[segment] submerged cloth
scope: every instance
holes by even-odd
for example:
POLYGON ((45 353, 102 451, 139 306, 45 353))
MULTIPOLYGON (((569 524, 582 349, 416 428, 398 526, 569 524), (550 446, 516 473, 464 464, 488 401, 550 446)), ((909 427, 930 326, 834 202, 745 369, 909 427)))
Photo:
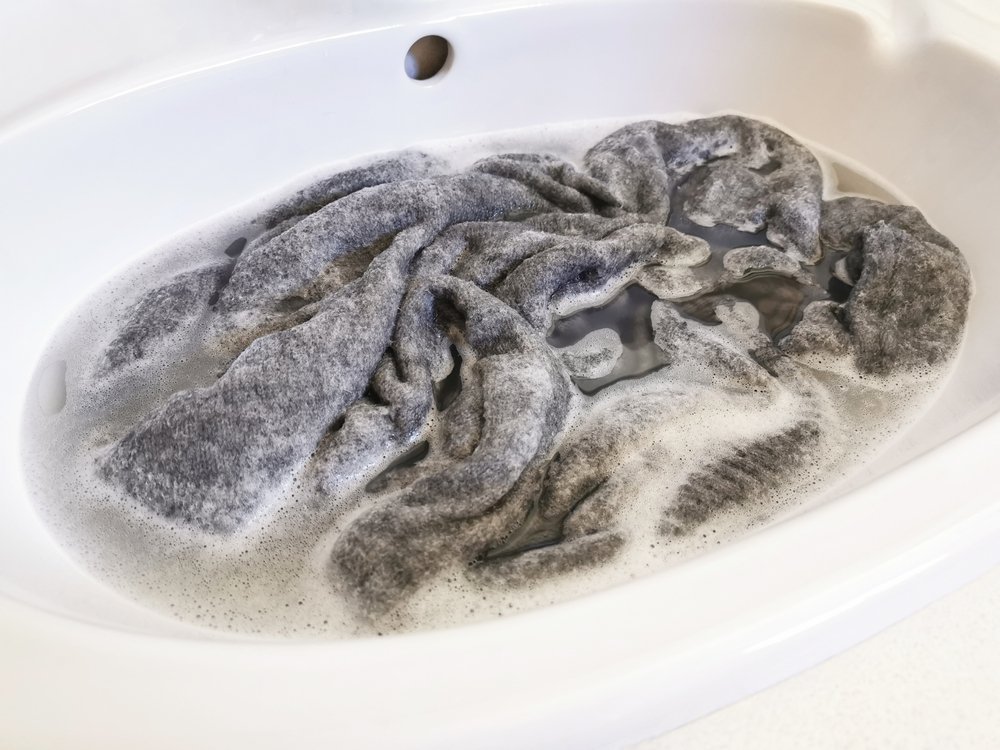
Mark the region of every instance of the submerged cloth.
POLYGON ((199 335, 227 364, 214 384, 177 392, 134 425, 101 459, 100 472, 110 482, 165 518, 212 533, 233 533, 297 482, 310 482, 329 499, 357 490, 370 497, 333 543, 330 578, 370 614, 386 613, 447 566, 460 563, 472 574, 513 583, 606 560, 618 552, 628 534, 616 520, 634 488, 623 466, 674 419, 682 420, 695 393, 743 393, 752 406, 778 414, 769 433, 738 440, 649 502, 662 503, 658 534, 685 534, 731 505, 754 501, 814 456, 824 433, 822 391, 801 366, 837 368, 844 361, 864 375, 922 371, 946 362, 960 341, 971 291, 962 255, 914 209, 853 197, 824 202, 821 168, 809 151, 778 129, 748 119, 728 115, 676 124, 642 122, 623 127, 591 147, 580 167, 548 155, 504 153, 457 172, 430 156, 409 152, 335 175, 303 190, 259 219, 264 231, 240 252, 178 275, 137 299, 99 363, 98 378, 109 380, 155 356, 164 341, 199 335), (568 348, 548 342, 556 305, 610 292, 637 281, 657 297, 647 314, 645 347, 655 355, 655 376, 620 384, 621 398, 603 397, 581 412, 579 384, 613 376, 626 351, 614 331, 599 331, 568 348), (807 292, 780 338, 724 298, 729 289, 763 271, 792 281, 807 292), (694 273, 720 252, 712 238, 722 230, 748 241, 731 243, 714 280, 694 273), (675 295, 700 294, 727 332, 694 319, 675 295), (390 465, 365 491, 355 485, 390 465))

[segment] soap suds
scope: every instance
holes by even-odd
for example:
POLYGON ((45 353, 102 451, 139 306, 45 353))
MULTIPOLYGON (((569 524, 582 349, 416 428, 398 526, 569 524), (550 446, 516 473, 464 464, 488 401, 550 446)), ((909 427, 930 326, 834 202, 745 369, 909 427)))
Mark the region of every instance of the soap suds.
POLYGON ((907 423, 933 394, 958 351, 971 291, 968 269, 958 250, 913 208, 835 192, 834 170, 786 133, 752 119, 724 116, 680 122, 591 123, 444 143, 348 165, 176 241, 99 291, 57 336, 39 367, 35 407, 26 420, 27 465, 40 511, 65 545, 89 570, 138 600, 197 624, 249 633, 334 637, 452 625, 530 608, 610 586, 727 542, 818 497, 907 423))

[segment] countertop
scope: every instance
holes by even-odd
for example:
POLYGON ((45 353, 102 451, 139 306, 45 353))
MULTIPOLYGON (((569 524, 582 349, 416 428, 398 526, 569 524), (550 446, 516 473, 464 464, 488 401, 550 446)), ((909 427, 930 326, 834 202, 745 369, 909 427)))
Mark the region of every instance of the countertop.
POLYGON ((1000 567, 847 651, 766 690, 641 745, 635 750, 784 750, 852 750, 858 748, 914 750, 929 749, 995 750, 1000 744, 1000 567))

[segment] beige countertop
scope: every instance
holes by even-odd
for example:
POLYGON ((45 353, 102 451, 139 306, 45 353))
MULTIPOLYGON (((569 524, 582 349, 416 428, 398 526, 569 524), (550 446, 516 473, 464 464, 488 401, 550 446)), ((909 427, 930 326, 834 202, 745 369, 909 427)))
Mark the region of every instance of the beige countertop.
POLYGON ((994 750, 1000 746, 1000 567, 849 650, 768 689, 639 746, 635 750, 850 750, 866 748, 912 750, 994 750))

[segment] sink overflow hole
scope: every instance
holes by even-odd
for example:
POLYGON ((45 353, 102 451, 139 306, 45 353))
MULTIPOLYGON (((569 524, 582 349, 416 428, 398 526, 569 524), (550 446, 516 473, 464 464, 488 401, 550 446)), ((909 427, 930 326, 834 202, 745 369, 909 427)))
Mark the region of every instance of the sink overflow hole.
POLYGON ((451 46, 445 38, 435 35, 423 36, 414 42, 409 49, 404 60, 404 69, 409 78, 419 81, 430 79, 442 71, 448 61, 451 54, 451 46))

